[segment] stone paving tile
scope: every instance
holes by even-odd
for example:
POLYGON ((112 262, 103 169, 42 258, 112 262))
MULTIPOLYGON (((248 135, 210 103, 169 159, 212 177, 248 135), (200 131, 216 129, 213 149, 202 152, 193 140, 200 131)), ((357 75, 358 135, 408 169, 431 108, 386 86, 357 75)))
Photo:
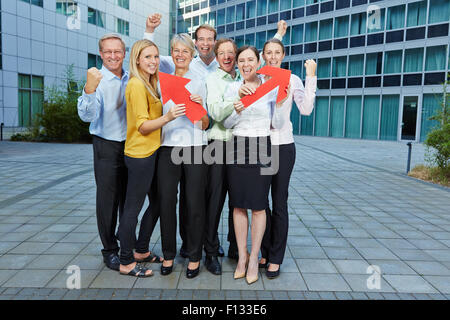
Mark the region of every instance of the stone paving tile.
POLYGON ((177 288, 179 289, 210 290, 219 290, 221 283, 221 276, 214 275, 209 272, 202 266, 199 276, 193 279, 188 279, 184 273, 181 274, 177 288))
POLYGON ((280 275, 274 279, 270 279, 265 275, 262 276, 262 280, 264 284, 264 288, 267 290, 286 290, 288 291, 293 290, 297 291, 302 290, 307 290, 307 287, 302 276, 298 273, 292 273, 280 272, 280 275))
POLYGON ((71 255, 39 255, 39 257, 32 261, 32 262, 25 266, 26 269, 30 269, 51 270, 60 270, 75 256, 71 255))
MULTIPOLYGON (((157 288, 164 289, 176 289, 180 280, 181 272, 174 271, 170 274, 166 276, 162 276, 159 270, 157 271, 153 270, 154 276, 147 278, 138 278, 134 285, 134 288, 148 288, 159 289, 157 288)), ((196 279, 191 279, 194 280, 196 279)))
POLYGON ((327 259, 327 256, 322 248, 318 247, 302 247, 292 246, 288 244, 290 250, 294 258, 309 259, 327 259))
POLYGON ((365 293, 361 292, 350 292, 350 294, 354 300, 367 300, 369 299, 367 295, 365 293))
POLYGON ((364 292, 395 292, 395 290, 387 283, 385 279, 381 278, 380 283, 379 289, 376 288, 377 283, 372 282, 370 277, 374 275, 373 273, 364 275, 354 274, 344 274, 342 275, 345 280, 350 286, 353 291, 364 292), (370 283, 370 287, 369 289, 368 283, 370 283))
POLYGON ((335 295, 338 300, 353 300, 353 298, 349 292, 335 292, 335 295))
POLYGON ((338 273, 338 272, 330 260, 322 259, 296 259, 296 261, 301 273, 329 273, 334 274, 338 273))
POLYGON ((321 300, 319 294, 316 292, 304 292, 303 294, 306 300, 321 300))
MULTIPOLYGON (((69 280, 69 284, 75 287, 76 284, 75 279, 71 278, 72 282, 69 278, 75 273, 67 273, 67 270, 59 271, 56 276, 47 284, 46 288, 66 288, 69 280)), ((84 289, 89 287, 89 286, 99 273, 99 271, 93 270, 80 270, 80 288, 84 289)))
POLYGON ((394 248, 393 250, 392 248, 392 252, 401 259, 404 260, 429 261, 435 261, 435 259, 434 258, 423 251, 419 249, 398 249, 394 248))
POLYGON ((343 248, 327 247, 323 247, 323 249, 326 253, 329 258, 332 259, 350 259, 354 260, 355 259, 362 259, 361 255, 358 252, 358 251, 353 248, 343 248))
POLYGON ((336 267, 339 272, 345 274, 366 274, 367 272, 367 268, 369 267, 369 263, 367 261, 363 260, 331 260, 336 267))
POLYGON ((352 291, 352 290, 345 281, 341 275, 337 274, 303 274, 303 277, 309 290, 314 291, 352 291))
POLYGON ((450 270, 441 263, 437 262, 429 261, 404 261, 409 265, 421 275, 427 275, 446 276, 450 276, 450 270))
POLYGON ((136 281, 136 277, 126 276, 119 276, 118 272, 108 269, 104 269, 99 273, 90 285, 89 288, 132 288, 136 281))
MULTIPOLYGON (((255 291, 258 300, 273 300, 272 292, 270 291, 255 291)), ((288 295, 290 299, 291 297, 290 292, 288 292, 288 295)))
POLYGON ((388 283, 399 292, 406 293, 438 293, 436 289, 435 289, 426 281, 422 277, 418 276, 410 275, 384 275, 383 278, 385 278, 388 283))
POLYGON ((381 274, 389 274, 412 275, 416 275, 418 274, 405 263, 401 261, 397 260, 368 260, 368 262, 372 265, 378 266, 381 270, 381 274))
POLYGON ((428 297, 429 295, 431 299, 436 300, 447 300, 447 299, 444 295, 440 294, 428 294, 428 297))
POLYGON ((24 268, 39 256, 37 255, 26 255, 6 254, 0 257, 0 270, 20 270, 24 268))
POLYGON ((241 291, 237 290, 226 290, 225 292, 225 296, 226 300, 240 300, 242 298, 241 295, 241 291))
POLYGON ((28 287, 34 287, 41 288, 46 286, 46 284, 59 272, 56 270, 36 270, 32 271, 28 270, 21 270, 14 274, 7 282, 2 285, 8 287, 21 287, 19 288, 28 287))
POLYGON ((394 260, 398 260, 400 259, 396 256, 389 250, 385 248, 357 248, 358 252, 366 259, 377 259, 394 260))
POLYGON ((450 294, 450 276, 424 276, 424 279, 427 281, 442 293, 445 294, 450 294))
POLYGON ((409 293, 397 293, 397 294, 401 300, 416 300, 416 299, 413 294, 409 293))
POLYGON ((210 300, 225 300, 225 293, 223 291, 219 290, 211 290, 210 293, 210 297, 209 295, 210 300))
POLYGON ((384 296, 380 293, 373 292, 370 292, 366 293, 366 294, 370 300, 385 300, 384 296))
POLYGON ((324 300, 335 300, 337 299, 333 292, 318 292, 319 296, 324 300))

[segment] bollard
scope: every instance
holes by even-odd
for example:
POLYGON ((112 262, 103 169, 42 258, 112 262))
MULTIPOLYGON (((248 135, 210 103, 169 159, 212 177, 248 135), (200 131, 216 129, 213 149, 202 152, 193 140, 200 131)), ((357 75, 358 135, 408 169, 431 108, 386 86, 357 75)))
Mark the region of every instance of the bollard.
POLYGON ((407 143, 408 148, 408 152, 407 169, 406 174, 408 174, 410 170, 411 157, 412 143, 410 142, 407 143))
POLYGON ((1 123, 0 126, 0 141, 3 141, 3 131, 4 123, 1 123))

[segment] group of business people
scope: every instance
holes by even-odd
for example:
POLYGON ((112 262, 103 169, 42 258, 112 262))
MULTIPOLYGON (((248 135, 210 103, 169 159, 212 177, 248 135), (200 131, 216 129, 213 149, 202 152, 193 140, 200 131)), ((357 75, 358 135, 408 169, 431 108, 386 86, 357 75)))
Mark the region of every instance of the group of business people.
POLYGON ((99 51, 104 63, 100 71, 95 68, 88 69, 86 85, 78 101, 78 114, 83 121, 91 122, 90 132, 93 136, 94 168, 97 187, 96 211, 99 232, 103 247, 102 252, 106 266, 123 274, 139 277, 151 277, 154 273, 140 262, 161 262, 161 276, 172 272, 177 251, 177 198, 179 198, 179 226, 182 243, 180 255, 190 260, 186 271, 187 278, 194 278, 199 274, 202 249, 206 252, 205 267, 214 274, 221 274, 221 266, 217 257, 224 254, 218 238, 218 227, 227 192, 229 197, 229 257, 237 260, 234 279, 246 278, 248 284, 258 281, 258 268, 265 267, 268 278, 276 278, 279 274, 286 247, 289 221, 287 206, 289 181, 295 160, 295 149, 290 114, 294 100, 302 115, 311 114, 314 105, 316 86, 315 63, 312 59, 305 62, 306 77, 305 86, 297 76, 291 74, 289 86, 271 91, 245 108, 241 99, 253 93, 271 77, 256 74, 262 63, 279 68, 286 55, 281 40, 288 24, 280 20, 276 36, 265 43, 262 53, 252 46, 237 47, 232 39, 224 38, 217 40, 216 30, 207 24, 197 27, 193 41, 187 33, 174 35, 170 43, 171 57, 160 56, 159 49, 153 41, 155 29, 161 24, 161 14, 152 14, 147 19, 144 39, 136 42, 131 49, 129 72, 124 70, 125 44, 118 34, 107 34, 99 40, 99 51), (208 112, 198 122, 192 123, 186 115, 186 102, 177 104, 172 101, 162 101, 159 77, 160 71, 191 80, 185 87, 191 93, 189 100, 202 106, 208 112), (159 218, 160 222, 163 259, 149 250, 150 237, 159 218), (136 232, 138 217, 147 196, 150 203, 141 220, 138 238, 136 232), (278 160, 277 171, 262 173, 268 167, 267 156, 278 160), (251 209, 251 250, 246 249, 249 225, 247 211, 251 209), (216 162, 206 162, 203 156, 205 149, 211 150, 216 162), (286 91, 286 98, 277 103, 278 90, 286 91), (272 209, 270 211, 268 197, 271 189, 272 209), (119 213, 119 227, 115 231, 119 213))

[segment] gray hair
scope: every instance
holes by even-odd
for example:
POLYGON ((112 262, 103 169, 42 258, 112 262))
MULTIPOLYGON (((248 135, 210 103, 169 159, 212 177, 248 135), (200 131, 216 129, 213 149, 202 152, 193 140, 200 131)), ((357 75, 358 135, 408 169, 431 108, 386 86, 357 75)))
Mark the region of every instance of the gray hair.
POLYGON ((99 51, 102 51, 102 44, 104 40, 111 39, 116 39, 121 41, 123 47, 124 53, 126 50, 126 45, 122 38, 119 34, 115 33, 108 33, 104 35, 100 38, 100 39, 98 43, 99 47, 99 51))
POLYGON ((195 45, 189 34, 185 33, 181 33, 179 34, 175 34, 172 38, 170 44, 171 50, 173 50, 174 46, 178 43, 180 43, 188 48, 191 52, 191 56, 194 57, 196 51, 195 49, 195 45))

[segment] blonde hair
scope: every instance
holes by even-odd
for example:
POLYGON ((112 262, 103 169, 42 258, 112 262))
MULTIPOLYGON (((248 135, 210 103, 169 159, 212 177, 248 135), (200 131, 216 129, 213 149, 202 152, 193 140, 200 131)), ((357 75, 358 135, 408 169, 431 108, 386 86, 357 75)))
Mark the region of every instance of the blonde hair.
POLYGON ((126 45, 122 38, 119 34, 115 33, 109 33, 104 35, 100 38, 100 39, 98 43, 99 49, 99 51, 102 51, 102 45, 104 40, 111 39, 116 39, 121 41, 124 53, 125 53, 126 49, 126 45))
POLYGON ((194 57, 196 51, 195 49, 195 45, 188 33, 181 33, 179 34, 175 34, 172 38, 170 43, 171 51, 173 51, 174 46, 178 43, 180 43, 185 46, 190 50, 192 58, 193 57, 194 57))
POLYGON ((159 79, 158 75, 159 71, 159 64, 155 73, 155 74, 150 75, 150 78, 147 78, 143 71, 139 67, 137 62, 138 62, 141 53, 144 49, 148 47, 153 46, 157 49, 159 55, 159 50, 157 46, 152 41, 144 39, 139 41, 135 42, 131 50, 130 57, 130 63, 129 68, 130 78, 135 77, 144 83, 147 90, 151 93, 153 97, 159 99, 160 97, 158 90, 157 85, 159 79))

